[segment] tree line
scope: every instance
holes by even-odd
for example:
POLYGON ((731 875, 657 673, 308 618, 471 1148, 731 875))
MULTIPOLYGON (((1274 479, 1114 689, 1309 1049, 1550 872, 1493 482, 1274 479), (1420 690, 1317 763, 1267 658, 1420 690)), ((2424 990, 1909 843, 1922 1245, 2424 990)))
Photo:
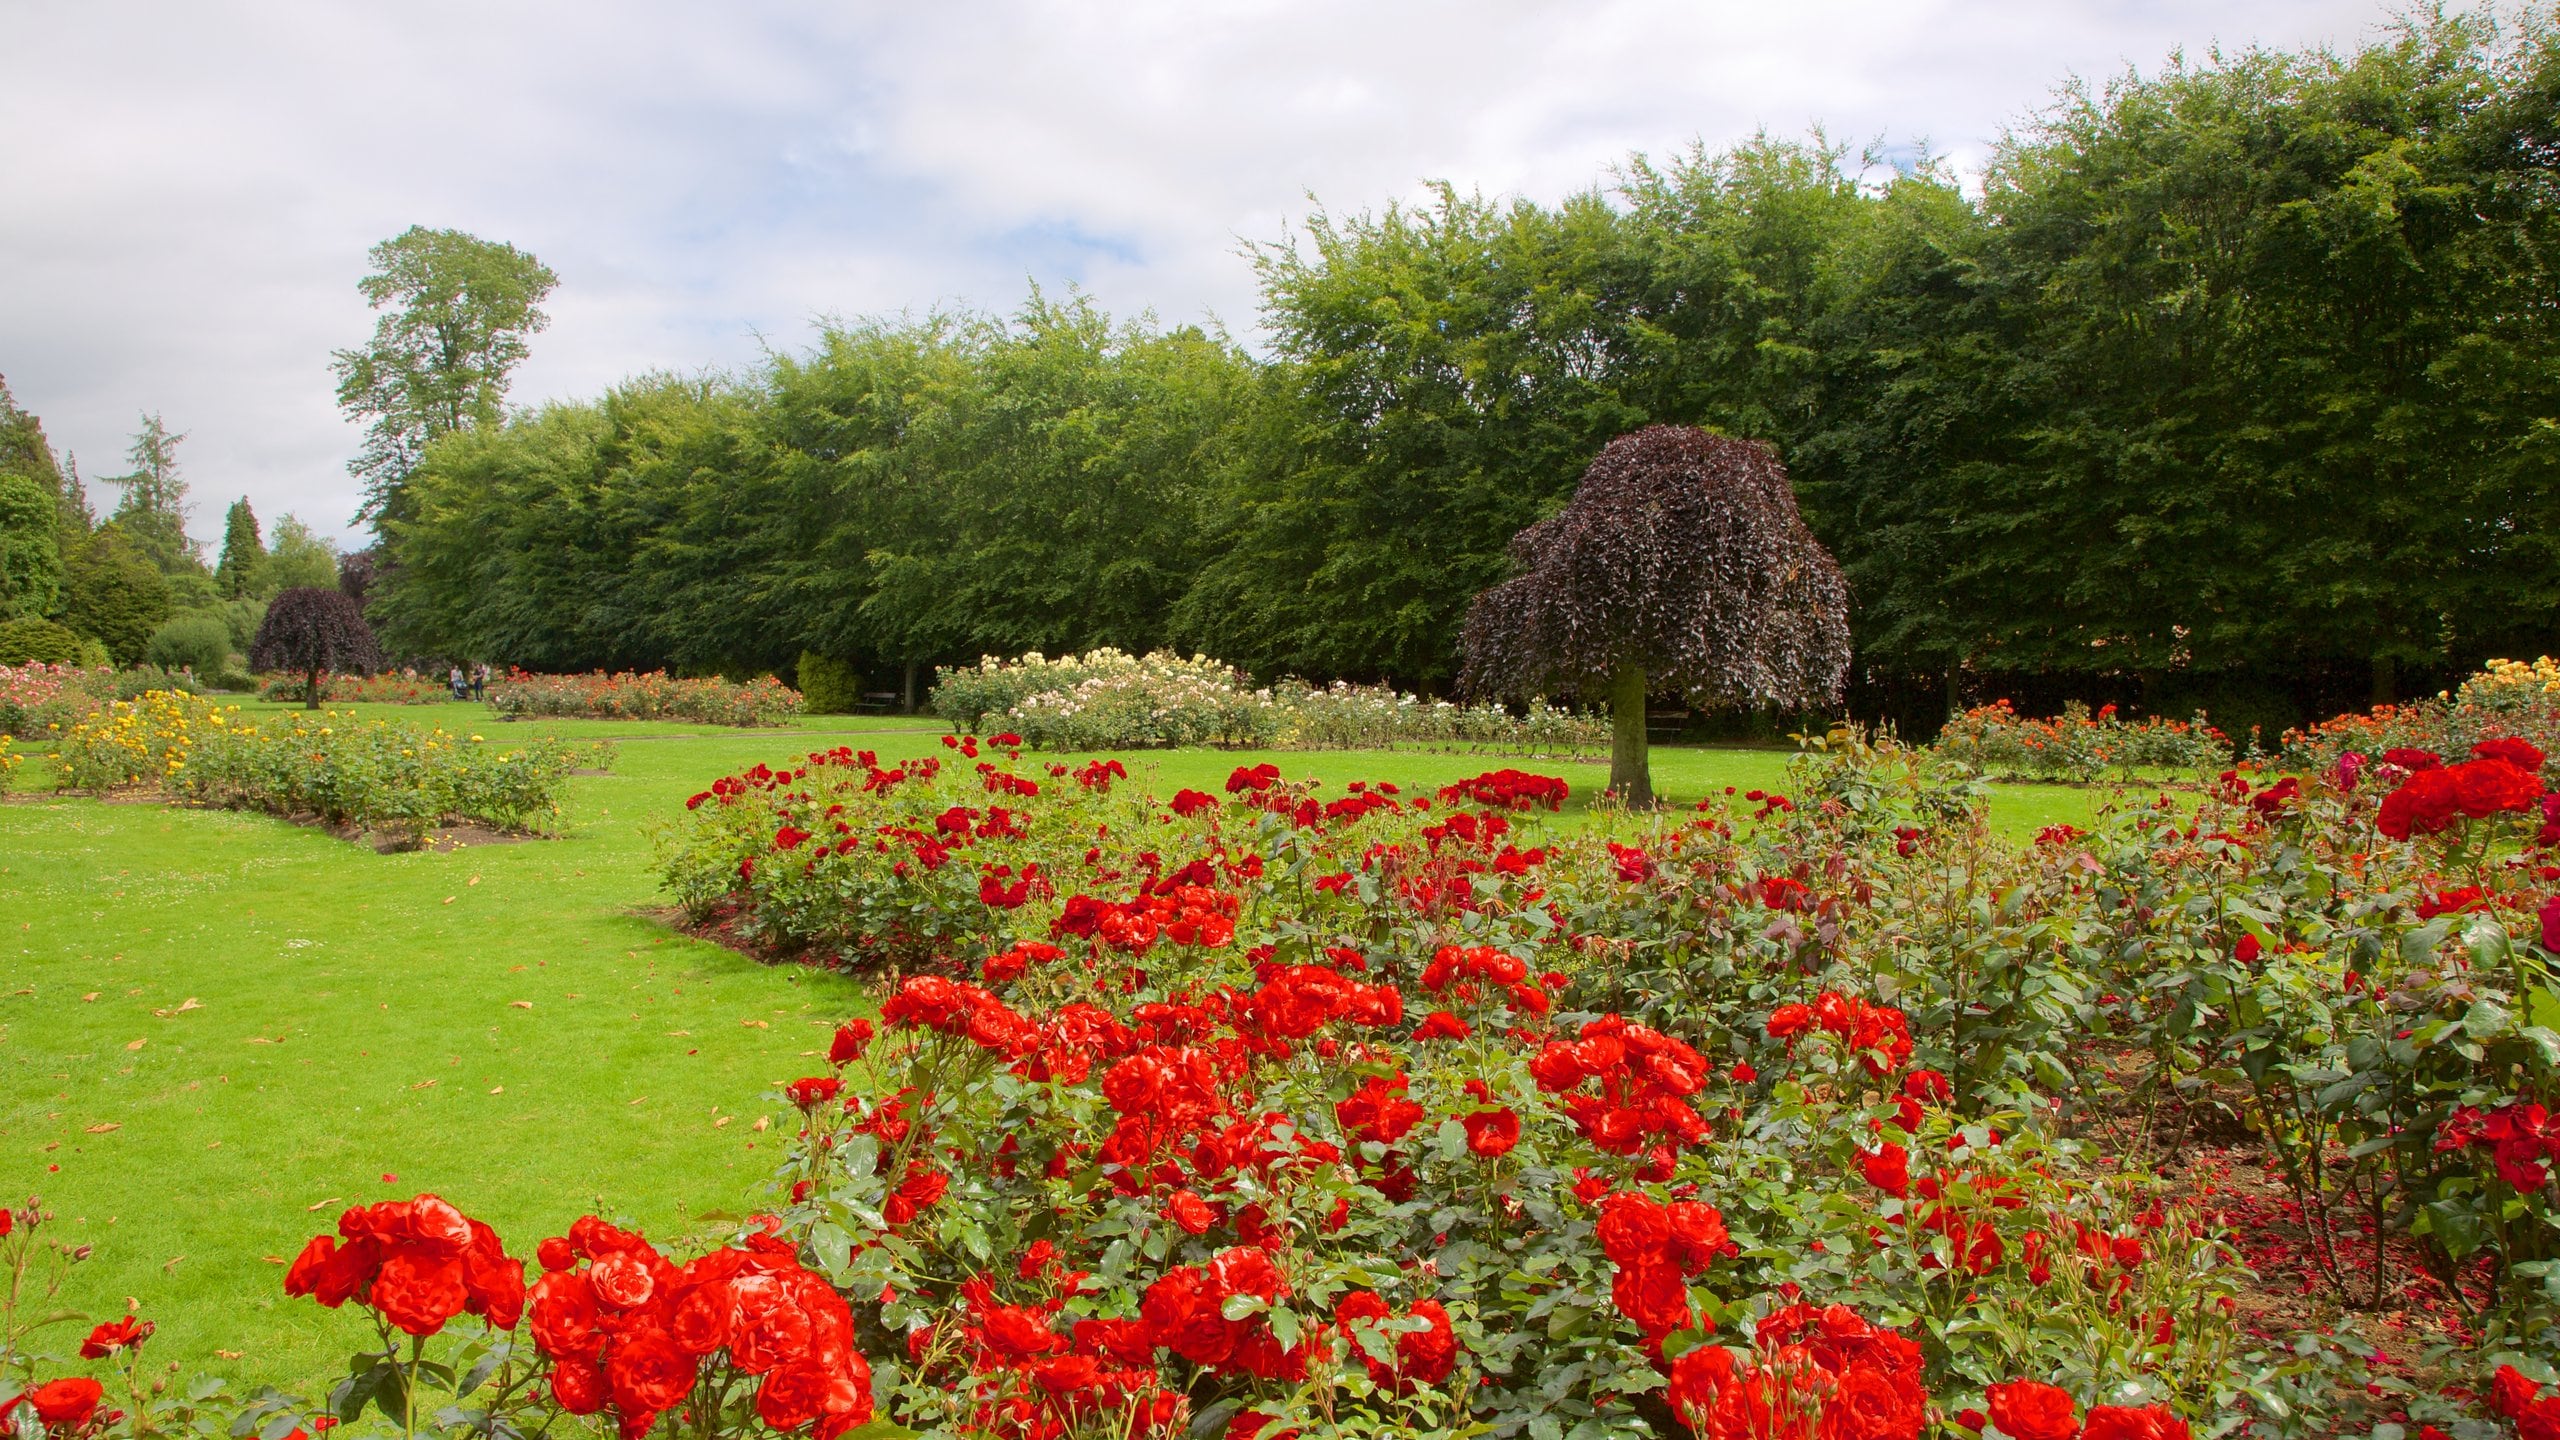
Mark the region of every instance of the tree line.
POLYGON ((73 458, 56 454, 37 417, 21 408, 0 378, 0 663, 187 665, 208 678, 227 672, 248 647, 270 598, 288 587, 338 585, 341 559, 334 543, 289 513, 266 536, 245 497, 228 507, 223 543, 212 557, 186 530, 194 508, 177 454, 186 435, 172 431, 158 413, 141 414, 127 457, 129 471, 101 478, 118 499, 101 515, 73 458))

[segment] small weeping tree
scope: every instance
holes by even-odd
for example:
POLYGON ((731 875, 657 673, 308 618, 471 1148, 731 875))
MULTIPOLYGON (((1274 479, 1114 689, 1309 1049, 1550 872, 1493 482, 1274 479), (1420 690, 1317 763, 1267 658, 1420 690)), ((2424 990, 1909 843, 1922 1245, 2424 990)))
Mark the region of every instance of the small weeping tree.
POLYGON ((1563 511, 1518 533, 1509 550, 1523 573, 1477 596, 1463 629, 1462 688, 1479 695, 1577 694, 1606 700, 1614 721, 1610 789, 1632 808, 1652 806, 1645 710, 1649 694, 1680 695, 1702 709, 1823 707, 1840 699, 1850 653, 1845 584, 1837 565, 1804 525, 1784 469, 1768 447, 1688 427, 1657 425, 1618 437, 1592 461, 1563 511))
POLYGON ((270 603, 250 648, 251 668, 299 673, 305 677, 307 708, 319 709, 325 678, 334 672, 370 672, 379 662, 378 645, 355 600, 335 587, 301 587, 284 590, 270 603))

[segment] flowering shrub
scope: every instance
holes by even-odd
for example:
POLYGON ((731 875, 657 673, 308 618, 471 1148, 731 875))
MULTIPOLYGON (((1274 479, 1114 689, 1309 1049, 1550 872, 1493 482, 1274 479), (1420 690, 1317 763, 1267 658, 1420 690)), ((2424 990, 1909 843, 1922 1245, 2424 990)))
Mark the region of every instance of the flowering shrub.
POLYGON ((1495 706, 1428 702, 1383 686, 1313 685, 1295 680, 1256 690, 1244 674, 1216 660, 1154 652, 1140 658, 1107 648, 1052 660, 1036 652, 1008 661, 986 656, 977 667, 939 670, 931 701, 934 711, 967 731, 996 728, 1038 749, 1072 751, 1209 744, 1249 748, 1357 749, 1398 747, 1476 748, 1534 754, 1581 753, 1607 747, 1606 720, 1533 701, 1522 718, 1495 706))
POLYGON ((2451 692, 2407 704, 2377 706, 2368 712, 2342 716, 2284 734, 2276 760, 2287 768, 2302 771, 2330 771, 2352 753, 2360 764, 2394 750, 2421 751, 2451 756, 2464 754, 2483 738, 2518 737, 2548 751, 2560 747, 2560 660, 2543 656, 2530 663, 2494 659, 2451 692))
POLYGON ((2004 698, 1967 711, 1947 722, 1934 743, 1939 752, 1979 773, 2087 782, 2111 774, 2130 780, 2142 769, 2204 770, 2230 762, 2231 742, 2199 713, 2189 722, 2153 717, 2137 722, 2122 719, 2111 704, 2093 713, 2075 701, 2053 720, 2020 718, 2004 698))
POLYGON ((1382 686, 1354 686, 1338 680, 1322 688, 1291 679, 1274 687, 1274 699, 1287 716, 1279 741, 1283 747, 1301 749, 1469 748, 1528 755, 1581 755, 1605 752, 1611 739, 1605 716, 1558 707, 1541 698, 1532 699, 1517 718, 1499 705, 1429 701, 1382 686))
POLYGON ((584 761, 601 762, 601 749, 545 739, 509 746, 393 722, 360 720, 346 712, 295 712, 262 720, 243 719, 238 708, 175 692, 154 692, 134 701, 118 701, 74 725, 57 747, 58 784, 80 790, 152 789, 191 803, 235 806, 389 833, 414 846, 441 822, 466 820, 512 831, 531 828, 558 814, 558 796, 571 769, 584 761))
MULTIPOLYGON (((442 679, 407 668, 365 675, 330 674, 322 685, 323 704, 363 703, 409 705, 440 703, 452 699, 451 688, 442 679)), ((308 699, 304 676, 278 673, 257 677, 258 693, 266 700, 300 703, 308 699)))
POLYGON ((485 691, 487 702, 496 713, 508 718, 590 718, 628 720, 674 720, 747 727, 780 725, 801 711, 800 693, 768 676, 740 685, 716 677, 683 679, 658 671, 645 674, 596 672, 582 675, 541 675, 511 668, 503 677, 493 676, 485 691))
POLYGON ((158 689, 193 693, 197 688, 192 676, 183 671, 172 672, 150 664, 119 670, 104 666, 85 668, 40 664, 0 667, 0 736, 49 737, 118 699, 129 700, 158 689))

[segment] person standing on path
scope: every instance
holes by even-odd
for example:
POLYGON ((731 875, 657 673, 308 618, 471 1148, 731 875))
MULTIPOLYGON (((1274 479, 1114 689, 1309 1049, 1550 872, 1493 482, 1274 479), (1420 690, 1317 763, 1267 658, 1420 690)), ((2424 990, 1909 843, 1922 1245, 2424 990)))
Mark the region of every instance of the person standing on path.
POLYGON ((448 682, 453 698, 458 701, 468 699, 469 691, 464 669, 458 662, 450 667, 448 682))
POLYGON ((487 662, 481 661, 472 669, 470 680, 470 698, 475 702, 483 700, 490 673, 490 667, 487 662))

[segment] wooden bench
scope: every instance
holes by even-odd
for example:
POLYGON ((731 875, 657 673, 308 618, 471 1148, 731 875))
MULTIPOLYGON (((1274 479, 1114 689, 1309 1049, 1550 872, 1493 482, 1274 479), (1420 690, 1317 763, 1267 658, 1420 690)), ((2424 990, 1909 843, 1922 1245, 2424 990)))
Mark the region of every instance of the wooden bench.
POLYGON ((865 692, 855 707, 855 713, 868 714, 889 714, 898 710, 902 697, 898 691, 865 692))
POLYGON ((1662 743, 1679 738, 1693 717, 1693 711, 1686 709, 1659 709, 1649 707, 1646 713, 1646 729, 1649 742, 1662 743))

